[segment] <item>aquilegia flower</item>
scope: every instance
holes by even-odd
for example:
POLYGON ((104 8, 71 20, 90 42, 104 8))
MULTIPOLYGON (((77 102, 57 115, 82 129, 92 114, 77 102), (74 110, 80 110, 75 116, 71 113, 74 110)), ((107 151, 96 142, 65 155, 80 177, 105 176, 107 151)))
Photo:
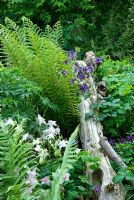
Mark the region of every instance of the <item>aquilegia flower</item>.
POLYGON ((132 142, 134 138, 133 137, 132 135, 128 135, 127 137, 127 141, 130 142, 132 142))
POLYGON ((9 125, 14 126, 15 124, 15 122, 10 118, 6 121, 6 125, 9 125))
POLYGON ((41 127, 42 124, 46 124, 46 122, 44 118, 39 114, 38 113, 37 122, 41 127))
POLYGON ((98 65, 102 63, 102 58, 96 58, 96 64, 98 65))
POLYGON ((114 146, 115 144, 115 140, 113 139, 109 139, 109 141, 108 141, 111 146, 114 146))
POLYGON ((87 85, 88 84, 82 84, 84 85, 80 85, 80 90, 83 92, 87 92, 89 88, 87 85))
POLYGON ((69 141, 63 140, 61 141, 60 141, 58 145, 60 149, 63 148, 65 148, 68 142, 69 141))
POLYGON ((49 127, 57 126, 56 121, 50 120, 49 120, 47 124, 49 127))
POLYGON ((34 149, 36 152, 39 152, 41 149, 40 145, 36 145, 34 149))
POLYGON ((25 141, 28 139, 29 135, 28 133, 27 133, 23 135, 22 140, 25 141))
POLYGON ((70 177, 70 175, 67 171, 64 175, 64 181, 68 181, 70 177))
POLYGON ((43 184, 50 185, 51 183, 50 178, 47 176, 45 176, 45 177, 41 179, 41 184, 43 184))
POLYGON ((94 190, 96 193, 100 193, 101 192, 101 188, 100 185, 96 185, 94 188, 94 190))
POLYGON ((33 189, 35 188, 38 183, 37 179, 36 178, 36 170, 30 170, 27 172, 28 176, 26 182, 27 185, 28 183, 29 187, 27 191, 28 193, 32 193, 33 189))
POLYGON ((67 71, 63 69, 61 72, 62 75, 65 76, 67 75, 67 71))
POLYGON ((75 53, 74 50, 70 50, 69 52, 68 50, 68 56, 72 61, 75 57, 75 53))
POLYGON ((75 78, 72 78, 70 81, 71 84, 74 84, 75 80, 75 78))
POLYGON ((89 68, 90 73, 92 73, 94 70, 94 65, 92 63, 89 68))

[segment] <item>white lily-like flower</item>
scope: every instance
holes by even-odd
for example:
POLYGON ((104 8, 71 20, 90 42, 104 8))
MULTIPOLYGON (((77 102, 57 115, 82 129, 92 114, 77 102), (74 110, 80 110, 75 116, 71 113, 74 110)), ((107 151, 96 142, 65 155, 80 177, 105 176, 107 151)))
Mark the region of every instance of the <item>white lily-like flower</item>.
POLYGON ((78 148, 77 148, 75 151, 76 155, 77 154, 82 150, 78 148))
POLYGON ((54 135, 55 136, 53 133, 49 133, 47 137, 47 139, 54 139, 54 135))
POLYGON ((41 126, 42 124, 46 124, 46 122, 44 118, 40 115, 38 114, 37 120, 36 120, 39 125, 41 126))
POLYGON ((21 125, 19 124, 18 124, 15 129, 17 132, 23 132, 23 129, 21 125))
POLYGON ((15 124, 15 122, 10 118, 8 118, 7 122, 6 120, 6 125, 9 125, 14 126, 15 124))
POLYGON ((51 127, 43 131, 43 137, 42 135, 43 139, 47 139, 54 138, 54 137, 56 133, 56 131, 54 127, 51 127))
POLYGON ((28 133, 27 133, 23 135, 22 140, 25 141, 28 139, 29 135, 28 133))
POLYGON ((58 135, 60 134, 60 128, 58 126, 55 130, 55 134, 58 135))
POLYGON ((50 120, 49 120, 47 124, 49 127, 57 126, 56 121, 50 120))
POLYGON ((35 151, 40 152, 41 148, 40 145, 36 145, 36 147, 34 149, 35 151))
POLYGON ((63 140, 61 141, 60 141, 58 145, 60 149, 63 148, 65 148, 68 142, 69 141, 63 140))
POLYGON ((39 145, 40 143, 40 139, 38 137, 37 139, 33 139, 33 145, 39 145))

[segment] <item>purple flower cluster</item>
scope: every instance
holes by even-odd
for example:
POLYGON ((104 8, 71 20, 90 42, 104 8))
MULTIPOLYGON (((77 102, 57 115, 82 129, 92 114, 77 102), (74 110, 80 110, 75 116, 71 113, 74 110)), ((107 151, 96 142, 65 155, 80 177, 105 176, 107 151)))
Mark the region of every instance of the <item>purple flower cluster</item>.
POLYGON ((74 74, 75 78, 70 81, 73 84, 76 80, 79 85, 79 87, 80 91, 86 93, 84 92, 88 92, 89 88, 89 78, 90 74, 94 71, 94 66, 92 65, 88 66, 83 63, 84 64, 79 64, 76 62, 74 66, 74 74))
MULTIPOLYGON (((121 144, 128 142, 130 143, 133 142, 134 138, 132 135, 128 135, 127 137, 122 137, 119 139, 119 143, 123 143, 121 144)), ((109 140, 109 144, 113 146, 117 144, 116 143, 115 139, 110 138, 109 140)))
POLYGON ((38 183, 38 182, 36 178, 36 170, 32 170, 34 171, 28 171, 27 173, 28 175, 26 183, 30 186, 29 187, 27 191, 27 193, 31 194, 33 190, 36 186, 38 183))

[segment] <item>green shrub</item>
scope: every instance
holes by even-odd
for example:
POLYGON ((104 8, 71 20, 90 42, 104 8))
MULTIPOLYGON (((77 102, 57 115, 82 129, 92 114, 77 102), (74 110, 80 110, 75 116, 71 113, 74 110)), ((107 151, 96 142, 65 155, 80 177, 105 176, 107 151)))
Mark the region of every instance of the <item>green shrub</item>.
POLYGON ((129 64, 125 61, 115 61, 107 60, 100 66, 98 74, 99 74, 101 80, 102 79, 106 84, 106 95, 103 100, 98 100, 98 102, 92 105, 92 108, 95 109, 97 108, 99 111, 99 115, 97 116, 98 120, 101 120, 104 126, 104 131, 106 135, 109 135, 116 136, 121 134, 122 135, 133 130, 133 121, 134 113, 133 115, 134 97, 134 86, 133 88, 134 72, 133 65, 129 64))

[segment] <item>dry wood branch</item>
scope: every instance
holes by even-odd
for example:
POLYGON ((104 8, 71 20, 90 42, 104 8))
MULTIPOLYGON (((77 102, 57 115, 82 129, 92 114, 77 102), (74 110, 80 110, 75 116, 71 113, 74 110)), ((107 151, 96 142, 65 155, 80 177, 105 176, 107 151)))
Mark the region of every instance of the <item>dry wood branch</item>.
POLYGON ((124 200, 125 198, 125 192, 124 188, 121 183, 120 185, 114 184, 112 180, 115 175, 115 173, 111 166, 110 162, 107 156, 101 151, 101 147, 99 143, 100 139, 100 137, 103 137, 102 127, 101 124, 96 121, 93 117, 87 120, 85 120, 85 115, 86 113, 91 111, 90 109, 90 105, 97 100, 97 94, 95 86, 92 77, 90 76, 89 81, 92 89, 91 91, 92 93, 89 99, 84 99, 83 95, 81 98, 80 108, 81 120, 81 129, 80 136, 83 148, 89 151, 91 155, 98 156, 100 159, 100 169, 96 172, 97 171, 92 171, 88 168, 89 179, 90 183, 95 184, 100 184, 101 186, 101 191, 99 195, 96 195, 96 199, 101 200, 124 200))
POLYGON ((112 147, 108 142, 106 138, 101 137, 99 143, 102 148, 110 159, 114 161, 119 167, 126 167, 126 165, 125 164, 115 151, 112 147))

